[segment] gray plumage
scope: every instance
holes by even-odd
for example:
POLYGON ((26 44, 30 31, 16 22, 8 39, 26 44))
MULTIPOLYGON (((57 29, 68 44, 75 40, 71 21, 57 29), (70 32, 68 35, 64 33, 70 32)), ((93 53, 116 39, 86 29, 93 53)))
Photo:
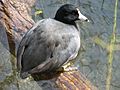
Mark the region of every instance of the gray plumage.
MULTIPOLYGON (((80 47, 80 33, 75 23, 70 23, 73 21, 74 22, 79 16, 78 17, 78 13, 74 18, 75 19, 74 21, 73 20, 70 15, 69 16, 70 19, 69 20, 70 22, 64 23, 64 22, 58 20, 47 18, 49 19, 44 19, 36 23, 33 27, 33 28, 28 31, 23 38, 20 43, 17 54, 17 66, 21 74, 22 79, 23 78, 26 78, 28 74, 35 73, 39 73, 37 72, 44 73, 44 72, 47 73, 54 71, 55 71, 61 67, 61 66, 67 62, 68 62, 76 57, 80 47)), ((77 9, 72 6, 72 9, 71 7, 68 9, 72 10, 77 9)), ((55 18, 58 19, 59 19, 59 17, 55 18)), ((58 15, 60 14, 62 13, 58 13, 58 15)), ((70 6, 72 5, 67 5, 70 6)), ((71 13, 70 11, 69 13, 71 13)), ((66 18, 65 19, 66 21, 66 18)))

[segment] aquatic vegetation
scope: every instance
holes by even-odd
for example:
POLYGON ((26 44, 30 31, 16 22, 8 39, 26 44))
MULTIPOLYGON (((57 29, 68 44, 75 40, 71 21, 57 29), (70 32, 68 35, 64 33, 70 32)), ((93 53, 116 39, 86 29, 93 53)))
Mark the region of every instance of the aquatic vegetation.
POLYGON ((110 86, 112 77, 112 69, 113 55, 114 52, 113 51, 115 45, 116 37, 116 33, 117 19, 117 10, 118 4, 118 0, 116 0, 115 5, 114 15, 114 19, 113 32, 112 32, 110 44, 108 58, 108 69, 106 81, 106 90, 110 90, 110 86))

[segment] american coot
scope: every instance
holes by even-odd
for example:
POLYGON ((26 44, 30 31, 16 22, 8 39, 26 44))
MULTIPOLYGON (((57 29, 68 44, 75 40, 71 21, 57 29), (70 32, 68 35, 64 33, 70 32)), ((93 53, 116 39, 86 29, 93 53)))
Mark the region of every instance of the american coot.
POLYGON ((76 57, 80 47, 80 33, 75 22, 76 20, 87 21, 88 21, 88 19, 80 13, 79 9, 77 8, 73 5, 69 4, 65 4, 59 8, 56 14, 54 19, 52 19, 50 18, 41 20, 34 25, 25 35, 21 41, 17 52, 17 66, 20 71, 21 77, 21 78, 25 78, 29 75, 27 74, 38 73, 49 73, 57 70, 61 67, 67 62, 75 58, 76 57))

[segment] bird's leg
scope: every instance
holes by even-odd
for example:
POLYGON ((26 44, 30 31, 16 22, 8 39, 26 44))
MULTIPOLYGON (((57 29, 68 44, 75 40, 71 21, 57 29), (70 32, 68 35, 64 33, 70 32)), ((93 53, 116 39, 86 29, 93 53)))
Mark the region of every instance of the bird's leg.
POLYGON ((74 64, 70 62, 65 64, 63 66, 57 70, 58 71, 62 71, 66 72, 71 71, 76 71, 77 69, 78 68, 71 65, 74 64))

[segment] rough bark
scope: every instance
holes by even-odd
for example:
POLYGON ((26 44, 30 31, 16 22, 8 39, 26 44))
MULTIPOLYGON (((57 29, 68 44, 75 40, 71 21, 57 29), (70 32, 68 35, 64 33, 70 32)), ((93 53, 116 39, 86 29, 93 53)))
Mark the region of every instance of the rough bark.
MULTIPOLYGON (((31 12, 31 7, 35 2, 35 0, 0 0, 0 35, 2 36, 0 41, 11 54, 15 56, 15 55, 17 48, 18 45, 22 37, 27 30, 31 28, 34 23, 34 22, 31 18, 29 14, 30 10, 31 12), (6 38, 8 39, 3 39, 6 38), (9 43, 4 43, 7 42, 9 43), (4 32, 6 33, 3 33, 4 32), (6 45, 7 44, 9 45, 6 45)), ((21 79, 16 75, 18 74, 13 75, 14 78, 16 78, 18 87, 20 89, 26 90, 27 89, 23 87, 25 87, 24 84, 29 82, 31 86, 32 84, 33 86, 35 90, 40 89, 35 85, 33 83, 33 81, 37 83, 40 88, 44 90, 48 89, 49 90, 56 90, 54 89, 63 90, 96 90, 96 89, 82 74, 78 71, 72 71, 68 72, 64 72, 57 74, 46 76, 48 77, 42 76, 37 76, 42 78, 37 79, 36 80, 36 75, 31 76, 35 79, 29 79, 26 83, 26 81, 21 79), (54 77, 49 77, 52 76, 54 77)), ((15 69, 14 73, 16 70, 15 61, 12 61, 15 69)), ((25 86, 28 87, 30 86, 25 86)))

